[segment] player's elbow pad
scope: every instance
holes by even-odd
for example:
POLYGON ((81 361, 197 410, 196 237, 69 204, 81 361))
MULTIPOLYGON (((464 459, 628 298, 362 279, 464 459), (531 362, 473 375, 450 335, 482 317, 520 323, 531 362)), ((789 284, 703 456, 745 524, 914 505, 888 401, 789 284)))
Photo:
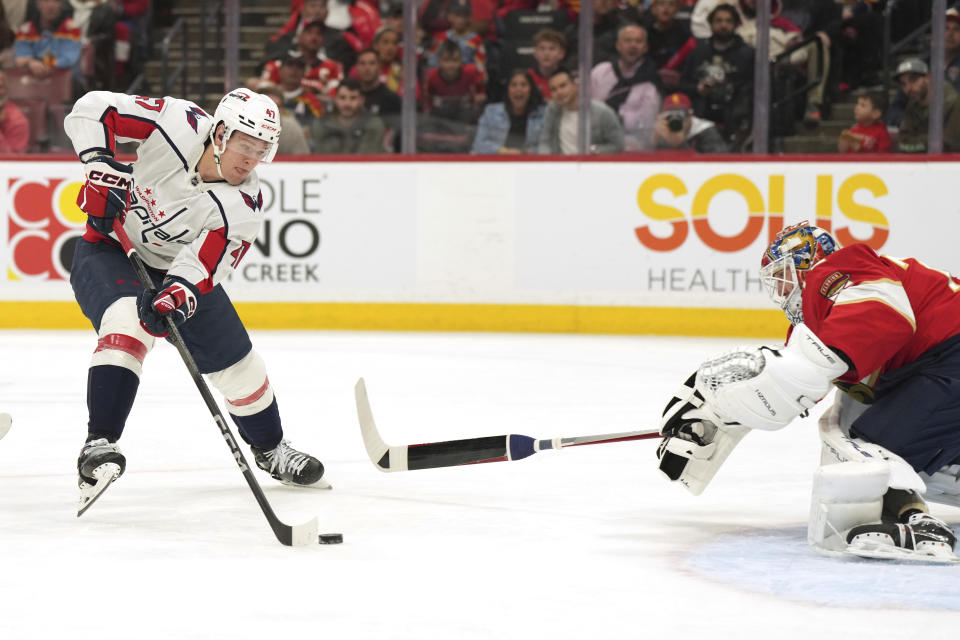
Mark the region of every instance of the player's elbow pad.
POLYGON ((846 371, 849 367, 836 353, 831 350, 803 323, 796 325, 786 346, 776 349, 765 347, 747 351, 737 351, 704 363, 697 374, 696 386, 709 406, 727 422, 735 422, 754 429, 775 430, 784 427, 795 418, 815 405, 831 389, 831 381, 846 371))

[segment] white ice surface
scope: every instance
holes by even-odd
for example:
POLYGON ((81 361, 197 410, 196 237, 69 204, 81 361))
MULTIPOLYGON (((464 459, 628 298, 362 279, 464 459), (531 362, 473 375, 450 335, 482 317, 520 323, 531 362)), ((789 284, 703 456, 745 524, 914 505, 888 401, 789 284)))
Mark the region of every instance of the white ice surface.
MULTIPOLYGON (((701 360, 748 340, 526 335, 257 332, 254 336, 278 395, 288 438, 325 461, 333 492, 296 490, 257 474, 280 519, 293 524, 318 514, 322 531, 343 532, 345 544, 291 549, 277 543, 174 349, 163 343, 148 357, 137 403, 121 443, 129 464, 125 474, 82 519, 75 518, 75 460, 85 433, 85 382, 93 332, 7 332, 0 332, 0 410, 13 414, 13 428, 0 444, 0 638, 268 639, 611 638, 939 639, 960 637, 960 567, 835 560, 816 555, 804 542, 810 483, 818 455, 814 416, 775 433, 749 433, 702 496, 695 498, 657 474, 654 440, 547 451, 517 462, 388 474, 377 472, 364 453, 353 403, 353 384, 363 375, 382 436, 394 445, 516 432, 542 438, 655 428, 664 402, 701 360)), ((956 525, 960 510, 934 505, 934 513, 956 525)))

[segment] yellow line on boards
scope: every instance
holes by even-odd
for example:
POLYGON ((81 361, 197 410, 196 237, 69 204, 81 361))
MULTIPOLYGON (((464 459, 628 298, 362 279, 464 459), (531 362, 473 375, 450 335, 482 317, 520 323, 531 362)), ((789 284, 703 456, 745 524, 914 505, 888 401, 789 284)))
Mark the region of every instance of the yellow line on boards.
MULTIPOLYGON (((236 303, 238 311, 249 329, 308 330, 457 331, 710 336, 753 337, 784 337, 788 325, 782 313, 776 310, 601 306, 384 303, 236 303)), ((8 302, 0 302, 0 329, 74 329, 92 327, 74 302, 8 302)))

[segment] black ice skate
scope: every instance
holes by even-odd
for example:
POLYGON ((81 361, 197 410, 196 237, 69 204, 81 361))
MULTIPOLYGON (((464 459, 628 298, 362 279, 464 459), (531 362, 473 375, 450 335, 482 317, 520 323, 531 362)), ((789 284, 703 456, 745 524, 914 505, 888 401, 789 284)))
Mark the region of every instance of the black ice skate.
POLYGON ((110 443, 105 437, 86 442, 77 461, 79 478, 80 500, 77 516, 82 515, 99 497, 125 470, 125 458, 115 443, 110 443))
POLYGON ((861 525, 852 528, 847 534, 848 550, 857 555, 907 560, 930 560, 946 562, 955 562, 960 560, 953 552, 956 542, 956 536, 947 524, 928 514, 917 511, 910 514, 904 523, 884 523, 861 525))
POLYGON ((292 448, 287 440, 282 440, 278 446, 271 450, 263 450, 255 446, 251 446, 257 466, 284 484, 295 486, 308 486, 316 488, 332 488, 322 477, 324 472, 323 464, 316 458, 292 448))

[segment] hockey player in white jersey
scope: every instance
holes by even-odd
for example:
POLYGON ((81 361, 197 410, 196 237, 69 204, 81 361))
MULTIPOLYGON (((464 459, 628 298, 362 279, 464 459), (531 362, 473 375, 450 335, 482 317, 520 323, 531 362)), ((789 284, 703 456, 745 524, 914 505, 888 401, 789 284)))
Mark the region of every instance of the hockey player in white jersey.
POLYGON ((200 370, 221 393, 242 438, 251 446, 257 465, 285 484, 321 485, 324 468, 320 461, 291 447, 284 437, 278 405, 265 368, 221 283, 239 265, 259 233, 263 219, 262 199, 255 167, 273 160, 281 128, 273 100, 243 88, 225 94, 212 116, 190 101, 173 98, 146 98, 106 92, 91 92, 79 99, 63 124, 83 165, 87 179, 76 202, 88 215, 86 233, 78 243, 70 277, 76 299, 99 335, 87 381, 88 433, 78 461, 81 505, 93 495, 93 487, 105 473, 119 478, 127 463, 117 444, 138 390, 142 366, 157 337, 166 337, 164 315, 173 318, 200 370), (158 290, 144 290, 112 231, 114 219, 122 215, 124 229, 158 285, 158 290), (137 158, 130 166, 113 158, 118 140, 139 142, 137 158))

